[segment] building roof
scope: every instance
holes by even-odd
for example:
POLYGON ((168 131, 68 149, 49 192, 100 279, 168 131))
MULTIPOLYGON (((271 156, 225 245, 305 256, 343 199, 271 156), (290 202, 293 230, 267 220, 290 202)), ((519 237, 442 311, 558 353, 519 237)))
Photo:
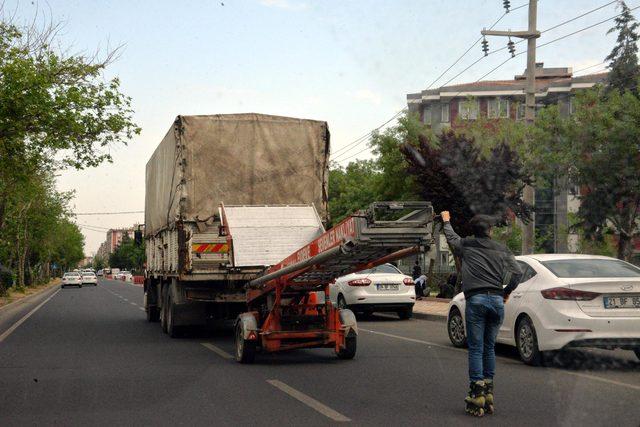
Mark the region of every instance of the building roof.
MULTIPOLYGON (((424 101, 437 100, 441 98, 449 98, 475 96, 524 96, 526 87, 526 79, 521 75, 516 75, 513 80, 488 80, 451 85, 438 88, 424 90, 418 93, 407 94, 407 99, 410 104, 420 103, 424 101)), ((551 92, 570 92, 575 89, 588 88, 605 81, 608 73, 606 72, 573 77, 571 68, 545 68, 539 63, 536 70, 536 96, 545 96, 551 92)))

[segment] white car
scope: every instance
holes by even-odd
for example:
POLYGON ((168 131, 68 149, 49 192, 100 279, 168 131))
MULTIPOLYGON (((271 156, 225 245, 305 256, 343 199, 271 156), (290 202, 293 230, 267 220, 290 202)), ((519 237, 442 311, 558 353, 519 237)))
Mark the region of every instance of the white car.
POLYGON ((91 272, 86 272, 86 271, 81 274, 83 284, 91 284, 95 286, 97 286, 97 277, 95 273, 91 272))
POLYGON ((115 279, 125 281, 131 281, 133 280, 133 276, 131 272, 125 270, 121 270, 115 277, 115 279))
MULTIPOLYGON (((516 257, 524 272, 521 282, 513 292, 505 305, 505 317, 497 338, 498 342, 516 347, 522 360, 527 364, 540 365, 544 360, 545 353, 572 347, 592 347, 610 349, 619 348, 633 350, 640 359, 640 269, 621 260, 602 256, 565 254, 542 254, 516 257)), ((466 345, 464 317, 465 311, 465 297, 461 292, 450 303, 447 325, 450 340, 458 348, 466 345)))
POLYGON ((61 288, 64 288, 68 286, 77 286, 81 289, 83 284, 82 280, 82 276, 80 274, 80 273, 73 271, 75 272, 68 272, 63 275, 61 288))
POLYGON ((404 274, 391 264, 384 264, 376 267, 340 277, 330 287, 330 298, 333 304, 340 308, 348 308, 355 312, 369 313, 376 312, 396 312, 401 319, 407 319, 412 317, 416 297, 414 283, 411 277, 404 274))

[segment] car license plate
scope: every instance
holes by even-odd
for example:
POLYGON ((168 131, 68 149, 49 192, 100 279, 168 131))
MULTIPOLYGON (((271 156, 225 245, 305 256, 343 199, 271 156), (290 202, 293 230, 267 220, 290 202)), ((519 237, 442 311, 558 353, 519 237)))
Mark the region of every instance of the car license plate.
POLYGON ((603 297, 604 305, 605 310, 606 309, 631 308, 640 308, 640 295, 626 295, 622 296, 607 296, 603 297))
POLYGON ((399 289, 399 285, 397 284, 377 284, 377 290, 382 291, 396 291, 399 289))

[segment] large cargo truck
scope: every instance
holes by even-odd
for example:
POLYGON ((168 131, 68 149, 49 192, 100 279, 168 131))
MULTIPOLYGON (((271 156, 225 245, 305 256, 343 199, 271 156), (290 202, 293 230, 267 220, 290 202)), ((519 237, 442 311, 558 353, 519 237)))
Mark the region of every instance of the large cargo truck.
POLYGON ((246 309, 245 285, 271 266, 322 234, 327 217, 327 192, 329 145, 329 132, 326 122, 256 114, 230 114, 232 115, 178 116, 146 165, 145 223, 146 267, 144 287, 146 312, 149 321, 161 321, 163 330, 172 336, 179 335, 183 326, 205 324, 210 319, 233 319, 246 309))

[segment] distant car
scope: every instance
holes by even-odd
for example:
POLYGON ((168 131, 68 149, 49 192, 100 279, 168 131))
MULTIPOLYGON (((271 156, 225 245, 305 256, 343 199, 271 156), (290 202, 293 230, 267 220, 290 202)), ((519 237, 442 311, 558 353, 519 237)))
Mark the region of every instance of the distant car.
POLYGON ((91 284, 95 286, 97 286, 97 275, 92 272, 83 272, 81 276, 82 276, 82 283, 85 284, 91 284))
POLYGON ((369 314, 373 312, 395 312, 402 319, 408 319, 412 317, 416 297, 414 283, 411 277, 404 274, 394 266, 390 264, 384 264, 376 267, 340 277, 330 287, 330 300, 340 308, 348 308, 355 312, 369 314))
POLYGON ((133 276, 131 272, 124 270, 118 274, 118 276, 119 280, 128 281, 133 281, 133 276))
MULTIPOLYGON (((544 353, 572 347, 592 347, 610 349, 620 348, 631 350, 640 358, 640 268, 620 260, 601 256, 566 254, 541 254, 516 257, 524 273, 520 283, 505 304, 505 317, 497 338, 498 342, 516 347, 522 360, 527 364, 538 365, 544 361, 544 353)), ((464 294, 460 293, 450 303, 447 325, 450 339, 454 346, 461 347, 466 345, 465 325, 464 321, 465 307, 464 294)))
POLYGON ((104 275, 103 273, 103 269, 99 269, 96 273, 96 274, 98 277, 102 277, 104 275))
POLYGON ((68 286, 76 286, 80 288, 82 288, 83 283, 82 281, 82 277, 80 273, 73 271, 75 272, 68 272, 63 275, 61 288, 64 288, 68 286))

